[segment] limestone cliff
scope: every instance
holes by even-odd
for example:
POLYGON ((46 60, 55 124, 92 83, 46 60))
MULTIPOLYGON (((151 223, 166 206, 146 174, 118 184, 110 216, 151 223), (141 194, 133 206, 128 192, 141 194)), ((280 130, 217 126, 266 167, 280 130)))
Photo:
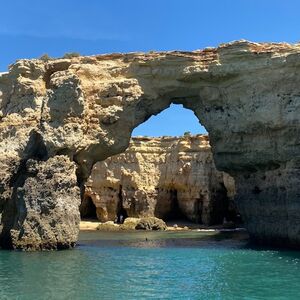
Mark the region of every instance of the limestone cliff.
POLYGON ((12 248, 16 247, 29 248, 35 243, 52 248, 75 244, 78 231, 78 212, 72 209, 64 211, 64 217, 69 221, 60 227, 54 225, 60 222, 62 216, 54 210, 61 205, 67 194, 71 195, 75 205, 81 201, 73 188, 73 178, 77 177, 77 184, 82 188, 94 163, 121 152, 127 148, 132 130, 151 116, 160 112, 173 103, 182 103, 184 107, 192 109, 209 133, 215 164, 218 170, 227 172, 234 177, 237 190, 236 201, 251 237, 258 242, 282 246, 300 247, 300 178, 299 174, 300 156, 300 46, 283 43, 257 43, 239 41, 212 48, 190 52, 177 51, 167 52, 116 54, 49 60, 20 60, 11 66, 8 73, 0 74, 0 201, 3 229, 0 239, 3 247, 12 248), (56 159, 65 161, 67 168, 60 168, 60 176, 71 177, 71 186, 65 189, 56 189, 57 180, 47 180, 48 173, 54 174, 56 170, 51 167, 56 159), (36 199, 48 199, 30 206, 31 193, 36 185, 36 199), (24 167, 33 160, 37 171, 31 173, 24 167), (47 184, 46 190, 55 191, 56 195, 47 197, 44 193, 45 185, 40 183, 44 180, 47 184), (45 237, 43 230, 35 230, 46 226, 48 233, 45 237), (50 214, 41 213, 45 208, 50 214), (32 214, 40 217, 32 218, 32 214))
POLYGON ((86 184, 85 193, 82 205, 82 214, 91 199, 96 207, 97 217, 103 222, 116 219, 118 215, 122 213, 129 217, 146 217, 155 216, 165 220, 185 218, 198 223, 202 223, 206 225, 219 224, 223 222, 224 217, 228 217, 229 200, 224 182, 224 177, 230 193, 229 197, 233 197, 232 192, 235 188, 233 179, 223 172, 216 171, 207 135, 186 136, 180 138, 174 137, 151 138, 145 137, 132 138, 128 148, 124 153, 110 157, 104 161, 96 163, 86 184))

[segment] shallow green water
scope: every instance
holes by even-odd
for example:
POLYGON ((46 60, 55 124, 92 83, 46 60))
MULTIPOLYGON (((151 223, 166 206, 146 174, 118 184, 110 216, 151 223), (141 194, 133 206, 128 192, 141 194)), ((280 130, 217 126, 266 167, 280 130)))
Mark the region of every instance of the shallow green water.
POLYGON ((300 252, 265 251, 248 248, 246 241, 235 236, 204 235, 199 233, 138 233, 134 234, 106 233, 82 233, 79 247, 70 251, 31 253, 0 251, 0 299, 300 299, 300 252))

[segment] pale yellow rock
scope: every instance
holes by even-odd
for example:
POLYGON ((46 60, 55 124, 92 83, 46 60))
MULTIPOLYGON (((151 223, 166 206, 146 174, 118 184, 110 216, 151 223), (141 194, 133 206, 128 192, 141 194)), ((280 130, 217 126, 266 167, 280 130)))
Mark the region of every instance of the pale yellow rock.
POLYGON ((104 231, 119 231, 120 229, 120 228, 119 224, 114 224, 114 222, 113 222, 107 221, 109 222, 101 223, 97 226, 97 230, 104 231))
POLYGON ((120 229, 123 230, 135 230, 136 225, 137 225, 140 220, 140 218, 137 218, 129 217, 125 219, 123 224, 120 225, 120 229))
POLYGON ((163 219, 178 218, 186 218, 192 221, 209 225, 222 223, 224 218, 228 216, 228 205, 234 194, 234 180, 227 174, 217 171, 214 163, 208 137, 204 135, 191 136, 187 135, 183 137, 163 137, 159 138, 141 137, 132 138, 128 148, 124 153, 110 157, 104 161, 96 163, 86 184, 83 202, 92 200, 96 207, 97 215, 100 221, 116 220, 119 213, 131 217, 151 217, 155 216, 163 219), (125 212, 121 213, 121 207, 125 212))
POLYGON ((97 229, 100 224, 100 222, 90 221, 81 221, 80 224, 80 230, 84 231, 87 230, 97 230, 97 229))
MULTIPOLYGON (((34 244, 39 244, 43 249, 72 246, 79 230, 78 213, 73 208, 64 214, 71 223, 72 231, 60 229, 52 225, 60 222, 60 216, 54 213, 51 220, 42 214, 36 219, 24 214, 23 208, 31 204, 24 204, 33 187, 35 175, 24 172, 26 161, 32 158, 42 165, 38 172, 49 172, 48 160, 62 154, 68 166, 77 166, 77 182, 81 188, 89 176, 93 164, 123 151, 127 148, 132 130, 152 116, 167 108, 172 103, 179 103, 192 110, 208 131, 215 163, 217 169, 228 173, 234 178, 237 189, 236 199, 243 218, 253 240, 266 244, 300 247, 300 205, 299 196, 300 178, 299 174, 300 156, 299 134, 300 130, 300 45, 283 43, 255 43, 242 40, 192 52, 177 51, 167 52, 115 54, 44 61, 36 59, 30 60, 20 60, 11 66, 8 73, 0 74, 0 209, 2 213, 5 233, 0 235, 0 242, 3 247, 9 248, 20 247, 29 248, 34 244), (47 229, 49 240, 39 231, 35 232, 34 228, 42 228, 44 224, 47 229), (24 232, 25 225, 27 234, 21 237, 20 244, 18 232, 24 232)), ((52 199, 45 194, 41 183, 37 192, 44 200, 35 202, 34 215, 38 215, 42 208, 51 210, 66 197, 62 190, 52 199)), ((52 190, 59 182, 49 180, 48 184, 53 184, 52 190)), ((40 178, 47 179, 47 175, 39 173, 40 178)), ((80 203, 78 192, 74 202, 80 203)), ((188 169, 187 165, 182 167, 183 174, 188 169)))

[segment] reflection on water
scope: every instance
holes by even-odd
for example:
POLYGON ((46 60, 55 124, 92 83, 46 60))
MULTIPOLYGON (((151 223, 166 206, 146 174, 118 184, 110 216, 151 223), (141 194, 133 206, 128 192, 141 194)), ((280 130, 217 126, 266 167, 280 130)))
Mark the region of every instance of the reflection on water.
POLYGON ((91 246, 116 246, 144 248, 180 247, 212 247, 221 246, 225 247, 227 245, 231 247, 238 247, 245 246, 248 241, 248 237, 247 233, 243 231, 239 232, 226 232, 222 233, 216 232, 178 231, 168 231, 164 232, 146 231, 118 232, 107 232, 92 231, 88 232, 81 232, 79 245, 84 245, 87 243, 91 246))
POLYGON ((247 240, 240 235, 220 235, 196 233, 107 233, 94 232, 81 234, 79 247, 71 251, 31 253, 0 251, 0 299, 297 299, 300 293, 300 256, 298 252, 258 251, 247 247, 247 240))

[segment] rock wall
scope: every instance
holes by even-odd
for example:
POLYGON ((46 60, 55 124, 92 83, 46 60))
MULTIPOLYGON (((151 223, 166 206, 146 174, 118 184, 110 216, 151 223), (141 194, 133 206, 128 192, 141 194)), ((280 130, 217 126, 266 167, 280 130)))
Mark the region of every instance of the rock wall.
POLYGON ((193 222, 202 223, 206 225, 219 224, 223 222, 224 217, 228 217, 229 200, 233 198, 235 189, 233 178, 223 172, 217 171, 214 164, 208 136, 204 135, 191 136, 187 135, 181 138, 174 137, 150 138, 146 137, 136 137, 131 139, 128 149, 124 153, 110 157, 104 161, 96 163, 86 184, 82 207, 83 216, 87 213, 85 209, 91 200, 95 206, 98 219, 103 222, 108 221, 114 221, 121 213, 129 217, 148 217, 155 216, 165 220, 188 219, 193 222), (224 182, 228 185, 229 197, 224 182))
MULTIPOLYGON (((33 185, 49 171, 51 159, 62 156, 67 165, 76 166, 77 184, 82 188, 94 163, 121 152, 127 148, 132 130, 150 117, 162 111, 172 103, 179 103, 192 110, 209 132, 211 146, 216 167, 234 177, 237 190, 237 203, 251 237, 258 242, 280 246, 300 247, 299 197, 300 127, 300 46, 283 43, 253 43, 245 41, 240 41, 191 52, 174 51, 170 52, 117 54, 49 60, 21 60, 10 66, 9 73, 0 74, 0 208, 2 214, 2 225, 5 229, 0 236, 2 246, 9 248, 18 247, 20 239, 22 249, 39 242, 41 246, 46 242, 48 248, 56 248, 68 241, 75 243, 78 230, 77 213, 73 209, 64 213, 74 231, 61 231, 51 223, 59 223, 60 214, 55 214, 54 206, 67 195, 64 189, 56 190, 56 196, 48 198, 47 206, 52 213, 51 220, 40 213, 43 202, 38 201, 25 213, 21 218, 19 213, 29 200, 33 185), (35 160, 39 171, 22 180, 18 180, 30 160, 35 160), (34 231, 44 223, 56 239, 47 240, 41 231, 34 231), (25 226, 29 234, 19 236, 14 232, 24 232, 25 226), (33 211, 41 218, 30 218, 33 211), (30 221, 30 228, 26 227, 30 221)), ((40 184, 36 195, 44 195, 44 185, 40 184)), ((80 198, 74 196, 74 203, 80 203, 80 198)), ((55 189, 55 182, 46 182, 55 189)), ((63 170, 66 176, 76 176, 63 170)))
POLYGON ((14 179, 14 185, 11 198, 5 207, 2 220, 3 224, 1 235, 1 245, 15 249, 35 250, 52 249, 61 249, 73 247, 77 237, 77 226, 79 226, 80 216, 78 211, 79 201, 79 190, 75 173, 76 169, 75 164, 71 162, 63 156, 56 156, 46 161, 39 161, 30 159, 21 164, 20 168, 14 179), (22 224, 21 229, 19 224, 22 224))

